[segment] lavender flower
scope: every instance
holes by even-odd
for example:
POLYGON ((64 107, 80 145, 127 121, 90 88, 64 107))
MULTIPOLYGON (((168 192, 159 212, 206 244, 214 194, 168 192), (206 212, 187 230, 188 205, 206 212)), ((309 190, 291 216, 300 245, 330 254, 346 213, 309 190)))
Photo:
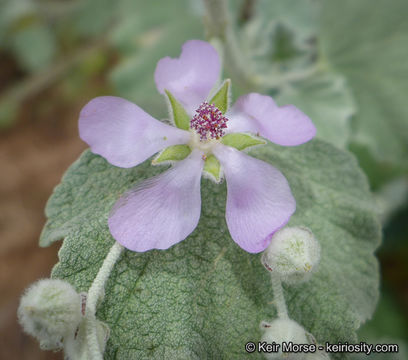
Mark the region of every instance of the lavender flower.
MULTIPOLYGON (((133 103, 118 97, 99 97, 92 100, 81 111, 79 122, 80 137, 90 145, 92 151, 102 156, 113 165, 125 168, 136 166, 161 150, 175 160, 169 170, 138 185, 120 198, 111 212, 108 222, 111 234, 123 246, 134 251, 146 251, 152 249, 166 249, 186 238, 197 226, 201 210, 200 182, 203 171, 218 183, 224 175, 227 183, 226 221, 232 238, 243 249, 252 253, 263 251, 268 245, 272 234, 286 224, 295 210, 296 204, 285 177, 274 167, 239 150, 251 145, 260 144, 260 140, 252 136, 238 133, 255 134, 280 145, 293 146, 309 141, 315 134, 315 127, 307 116, 291 105, 278 107, 271 97, 253 93, 241 96, 229 110, 227 96, 221 101, 218 96, 228 90, 229 82, 225 83, 213 98, 208 95, 218 80, 221 66, 217 52, 209 43, 192 39, 183 45, 180 59, 165 57, 158 62, 155 73, 155 82, 160 93, 167 95, 173 110, 173 119, 177 127, 170 126, 153 118, 133 103)), ((167 157, 159 155, 154 162, 158 162, 167 157)))

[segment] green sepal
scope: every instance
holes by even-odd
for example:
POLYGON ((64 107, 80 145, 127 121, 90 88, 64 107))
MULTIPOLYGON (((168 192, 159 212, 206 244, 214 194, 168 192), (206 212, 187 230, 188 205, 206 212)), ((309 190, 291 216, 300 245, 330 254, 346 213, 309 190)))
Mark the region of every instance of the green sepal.
POLYGON ((221 179, 221 166, 219 162, 214 155, 211 155, 206 158, 203 171, 210 175, 212 179, 219 183, 221 179))
POLYGON ((226 79, 223 83, 220 88, 217 92, 211 99, 209 102, 215 106, 224 114, 227 112, 229 105, 229 94, 231 81, 230 79, 226 79))
POLYGON ((165 90, 165 92, 169 100, 172 111, 173 118, 175 126, 181 129, 185 130, 189 130, 190 126, 190 118, 183 106, 179 103, 175 97, 167 90, 165 90))
POLYGON ((225 145, 233 147, 239 150, 242 150, 249 147, 258 145, 262 145, 266 144, 266 141, 264 140, 248 134, 240 133, 231 133, 233 134, 228 134, 222 137, 221 142, 225 145))
POLYGON ((152 162, 153 166, 154 165, 167 161, 179 161, 185 159, 191 152, 191 148, 187 145, 181 144, 183 145, 176 145, 165 148, 152 162))

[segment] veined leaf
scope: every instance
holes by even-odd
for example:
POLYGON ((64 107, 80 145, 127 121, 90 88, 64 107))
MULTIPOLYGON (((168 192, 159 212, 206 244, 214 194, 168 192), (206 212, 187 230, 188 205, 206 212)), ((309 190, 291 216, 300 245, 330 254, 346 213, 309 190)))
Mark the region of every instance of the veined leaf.
MULTIPOLYGON (((203 178, 202 183, 202 215, 197 229, 185 240, 165 251, 154 250, 143 253, 124 251, 106 285, 104 299, 98 308, 97 317, 110 326, 111 333, 104 359, 122 359, 145 358, 159 359, 246 358, 263 358, 261 354, 246 354, 244 347, 246 342, 260 340, 259 322, 264 319, 269 320, 276 316, 269 276, 261 264, 259 255, 246 253, 233 242, 229 235, 225 220, 226 184, 217 185, 203 178)), ((270 163, 282 171, 288 180, 297 203, 297 209, 289 224, 307 226, 313 231, 322 248, 320 267, 308 283, 284 288, 290 316, 314 335, 319 343, 345 341, 356 342, 356 328, 372 315, 378 296, 378 267, 374 252, 379 243, 380 233, 373 202, 366 179, 352 156, 318 139, 298 147, 282 147, 275 145, 254 148, 251 154, 270 163)), ((74 285, 78 291, 87 291, 113 242, 107 226, 108 215, 113 205, 120 196, 139 182, 160 173, 161 167, 151 167, 149 161, 128 170, 112 166, 99 156, 87 151, 71 166, 49 201, 46 211, 48 221, 41 236, 41 245, 46 246, 57 240, 65 238, 59 254, 60 261, 54 268, 52 277, 65 279, 74 285)), ((342 358, 341 354, 335 354, 334 358, 342 358)))

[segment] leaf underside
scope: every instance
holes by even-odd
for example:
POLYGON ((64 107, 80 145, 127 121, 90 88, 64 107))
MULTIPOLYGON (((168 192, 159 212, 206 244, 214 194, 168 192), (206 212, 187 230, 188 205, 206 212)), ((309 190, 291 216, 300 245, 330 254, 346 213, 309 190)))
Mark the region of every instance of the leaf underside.
MULTIPOLYGON (((163 359, 262 358, 261 354, 246 354, 244 346, 247 341, 260 341, 260 320, 271 320, 276 314, 268 275, 260 263, 260 255, 248 254, 237 246, 230 237, 225 221, 226 184, 218 185, 202 178, 202 211, 199 225, 187 239, 165 251, 154 250, 144 253, 124 252, 116 265, 106 286, 105 297, 98 309, 97 317, 109 325, 111 333, 104 359, 125 359, 142 358, 163 359)), ((318 342, 356 341, 356 330, 362 322, 372 315, 378 296, 378 265, 373 253, 379 242, 380 233, 367 183, 354 158, 326 143, 316 140, 302 146, 285 148, 270 144, 253 150, 252 155, 269 162, 282 171, 288 180, 297 202, 297 209, 289 225, 303 225, 313 230, 322 247, 320 268, 309 283, 284 288, 290 316, 301 324, 317 338, 318 342)), ((107 226, 108 213, 115 202, 124 192, 143 180, 162 172, 164 167, 152 167, 149 160, 133 169, 122 169, 110 165, 102 157, 86 152, 72 165, 50 199, 46 209, 48 220, 40 240, 42 247, 65 237, 59 254, 60 262, 53 268, 52 277, 65 279, 74 285, 78 291, 87 291, 113 242, 107 226)), ((343 358, 340 353, 333 358, 343 358)))

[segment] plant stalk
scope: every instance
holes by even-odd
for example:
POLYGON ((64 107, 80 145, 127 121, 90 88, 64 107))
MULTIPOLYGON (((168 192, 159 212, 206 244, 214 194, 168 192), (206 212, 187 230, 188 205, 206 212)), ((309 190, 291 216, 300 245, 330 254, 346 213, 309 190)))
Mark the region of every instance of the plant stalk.
POLYGON ((115 264, 122 253, 123 246, 116 242, 111 248, 91 286, 88 292, 86 304, 85 316, 87 321, 86 328, 86 338, 88 346, 88 351, 92 360, 103 360, 103 358, 98 341, 96 327, 96 308, 98 300, 103 294, 105 285, 112 271, 115 264))
POLYGON ((276 306, 277 311, 277 315, 279 319, 289 318, 286 303, 284 297, 282 285, 281 281, 279 277, 273 274, 271 274, 271 278, 272 288, 274 296, 274 302, 276 306))

